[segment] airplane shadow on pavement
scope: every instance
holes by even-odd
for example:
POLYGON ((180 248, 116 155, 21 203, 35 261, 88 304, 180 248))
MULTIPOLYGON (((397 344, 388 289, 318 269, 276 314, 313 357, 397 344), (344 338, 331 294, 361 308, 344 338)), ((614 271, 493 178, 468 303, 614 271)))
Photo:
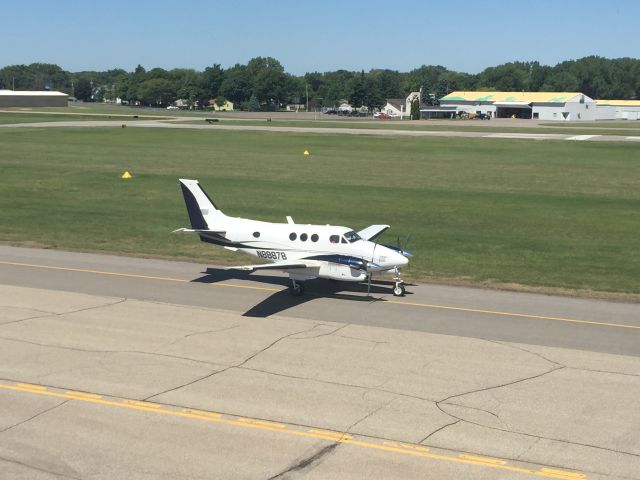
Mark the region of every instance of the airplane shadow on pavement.
POLYGON ((204 283, 218 283, 230 280, 249 280, 271 285, 276 285, 284 287, 242 314, 244 316, 265 318, 282 312, 299 305, 315 300, 323 298, 371 303, 386 300, 379 295, 390 295, 394 282, 376 279, 372 280, 370 295, 367 295, 367 283, 353 283, 320 279, 305 281, 306 291, 302 297, 294 297, 289 293, 288 284, 288 279, 284 277, 269 276, 235 270, 230 270, 211 268, 207 268, 202 277, 196 278, 191 282, 204 283))

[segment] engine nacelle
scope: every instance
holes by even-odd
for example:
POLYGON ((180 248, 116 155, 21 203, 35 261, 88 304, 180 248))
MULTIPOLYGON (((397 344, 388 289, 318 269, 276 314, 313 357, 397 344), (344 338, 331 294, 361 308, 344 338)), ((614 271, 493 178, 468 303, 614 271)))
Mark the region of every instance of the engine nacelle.
POLYGON ((351 266, 328 263, 321 266, 319 272, 320 276, 335 280, 357 282, 365 281, 368 275, 364 271, 350 267, 351 266))

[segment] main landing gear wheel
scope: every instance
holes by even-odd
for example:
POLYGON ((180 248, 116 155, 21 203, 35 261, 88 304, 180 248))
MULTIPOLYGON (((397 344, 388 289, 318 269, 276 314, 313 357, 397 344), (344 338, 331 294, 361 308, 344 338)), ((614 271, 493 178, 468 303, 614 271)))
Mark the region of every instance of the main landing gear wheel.
POLYGON ((405 287, 403 283, 399 282, 397 283, 396 283, 393 289, 393 295, 399 297, 404 296, 405 294, 405 287))
POLYGON ((298 297, 304 295, 305 289, 304 284, 299 282, 294 281, 296 280, 291 280, 291 283, 289 287, 289 291, 293 296, 298 297))

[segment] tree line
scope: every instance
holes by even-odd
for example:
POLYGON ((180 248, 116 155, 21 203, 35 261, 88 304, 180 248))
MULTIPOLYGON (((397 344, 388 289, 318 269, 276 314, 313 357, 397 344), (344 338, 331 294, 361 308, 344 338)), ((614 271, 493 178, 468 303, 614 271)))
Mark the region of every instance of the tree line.
POLYGON ((409 72, 402 72, 386 69, 375 69, 368 72, 340 70, 329 72, 313 72, 298 76, 287 73, 279 61, 271 57, 257 57, 225 69, 216 63, 200 71, 184 68, 168 70, 157 68, 147 70, 139 64, 133 72, 117 69, 101 72, 93 71, 69 72, 54 64, 36 63, 28 65, 11 65, 0 69, 0 89, 31 90, 58 90, 85 101, 114 101, 119 98, 132 104, 163 107, 179 99, 192 106, 207 106, 210 99, 216 99, 220 106, 227 99, 235 103, 235 109, 254 110, 276 110, 287 104, 309 105, 310 110, 337 106, 344 99, 355 107, 366 106, 373 109, 380 109, 389 98, 403 98, 413 91, 423 91, 422 103, 430 104, 437 103, 437 99, 454 90, 518 91, 579 91, 593 98, 640 99, 640 59, 626 58, 611 59, 595 56, 589 57, 562 62, 552 67, 535 62, 511 62, 488 68, 477 74, 453 71, 441 66, 424 65, 409 72))

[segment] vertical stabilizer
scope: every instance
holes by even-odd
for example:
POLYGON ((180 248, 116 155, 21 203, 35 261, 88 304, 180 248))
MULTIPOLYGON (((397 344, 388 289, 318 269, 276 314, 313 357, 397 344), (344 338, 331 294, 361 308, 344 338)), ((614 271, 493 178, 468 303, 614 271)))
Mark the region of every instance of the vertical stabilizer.
POLYGON ((198 180, 180 179, 181 187, 192 228, 198 230, 213 230, 215 225, 225 216, 215 205, 211 199, 207 194, 200 186, 198 180))

